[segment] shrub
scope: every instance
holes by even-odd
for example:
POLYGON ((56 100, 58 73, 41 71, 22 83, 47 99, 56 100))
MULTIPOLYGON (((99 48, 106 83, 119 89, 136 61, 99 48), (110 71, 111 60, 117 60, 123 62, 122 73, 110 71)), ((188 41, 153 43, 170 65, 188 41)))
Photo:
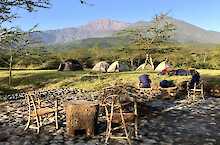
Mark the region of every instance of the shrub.
POLYGON ((43 62, 42 69, 58 69, 59 65, 60 65, 60 61, 55 59, 54 60, 50 60, 44 63, 43 62))

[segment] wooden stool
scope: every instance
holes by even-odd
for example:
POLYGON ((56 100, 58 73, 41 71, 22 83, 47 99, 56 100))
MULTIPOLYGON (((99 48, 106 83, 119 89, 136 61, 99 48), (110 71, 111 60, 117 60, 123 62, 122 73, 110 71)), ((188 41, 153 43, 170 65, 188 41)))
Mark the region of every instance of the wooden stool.
POLYGON ((94 133, 97 122, 98 112, 99 108, 99 104, 96 102, 81 100, 75 100, 73 101, 69 101, 64 103, 65 112, 66 112, 67 131, 68 135, 75 136, 75 131, 81 129, 85 129, 87 137, 88 136, 94 136, 94 133))
POLYGON ((164 99, 168 98, 166 99, 170 98, 168 99, 175 99, 170 97, 175 97, 177 93, 177 87, 175 86, 176 87, 172 87, 164 88, 160 87, 159 90, 162 92, 160 93, 164 93, 162 94, 166 96, 162 98, 164 98, 164 99))
POLYGON ((204 100, 205 100, 204 95, 204 84, 202 79, 198 84, 195 83, 193 87, 194 88, 190 88, 190 82, 187 82, 187 97, 190 101, 192 98, 192 101, 194 101, 200 97, 204 100))
POLYGON ((123 104, 120 101, 120 97, 117 95, 111 95, 106 98, 106 101, 102 102, 104 103, 103 105, 105 109, 106 114, 106 118, 107 124, 106 133, 105 144, 107 144, 109 139, 109 138, 116 139, 126 139, 129 145, 131 145, 131 142, 127 126, 129 121, 133 122, 135 122, 131 124, 134 124, 135 137, 137 137, 138 131, 137 133, 138 127, 138 123, 137 106, 137 102, 135 97, 133 101, 134 108, 134 112, 126 112, 128 113, 123 112, 123 106, 126 105, 131 105, 130 102, 123 104), (113 136, 113 131, 120 129, 121 128, 122 128, 125 134, 124 136, 113 136), (112 125, 112 123, 120 123, 121 125, 121 126, 113 128, 112 125))

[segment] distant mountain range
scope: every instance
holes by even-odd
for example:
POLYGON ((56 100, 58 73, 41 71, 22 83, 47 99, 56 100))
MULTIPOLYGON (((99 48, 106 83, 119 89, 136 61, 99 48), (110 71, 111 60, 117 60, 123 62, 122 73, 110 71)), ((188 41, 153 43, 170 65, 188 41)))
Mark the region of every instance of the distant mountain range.
MULTIPOLYGON (((39 38, 46 44, 60 44, 72 42, 76 40, 81 40, 91 38, 97 38, 114 37, 114 34, 119 31, 130 27, 138 27, 146 25, 147 25, 151 22, 141 21, 134 23, 130 23, 118 21, 107 19, 97 19, 99 20, 92 21, 85 25, 83 25, 77 28, 73 27, 72 28, 68 28, 53 30, 44 31, 40 33, 37 33, 33 36, 39 38)), ((176 28, 175 35, 175 40, 178 42, 183 42, 204 43, 220 43, 220 32, 209 31, 181 20, 176 19, 172 18, 169 17, 169 21, 173 23, 174 24, 176 28)))

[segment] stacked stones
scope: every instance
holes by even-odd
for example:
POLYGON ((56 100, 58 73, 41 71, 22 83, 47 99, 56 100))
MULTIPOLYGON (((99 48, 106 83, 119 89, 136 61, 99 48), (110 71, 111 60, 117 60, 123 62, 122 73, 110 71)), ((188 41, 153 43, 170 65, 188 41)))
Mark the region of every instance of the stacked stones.
MULTIPOLYGON (((30 92, 36 95, 46 99, 49 99, 57 97, 58 99, 77 100, 93 100, 97 98, 98 94, 93 92, 89 92, 81 89, 73 88, 62 88, 58 89, 52 89, 50 90, 42 89, 30 92)), ((21 99, 25 99, 25 95, 28 93, 15 93, 17 94, 12 94, 4 96, 3 99, 4 101, 17 100, 21 99)))

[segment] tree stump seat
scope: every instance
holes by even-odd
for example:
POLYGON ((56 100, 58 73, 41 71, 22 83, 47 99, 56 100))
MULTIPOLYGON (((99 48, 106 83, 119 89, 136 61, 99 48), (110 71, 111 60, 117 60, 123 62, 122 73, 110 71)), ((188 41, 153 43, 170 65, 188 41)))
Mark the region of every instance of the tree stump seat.
POLYGON ((94 134, 97 122, 98 113, 99 105, 97 102, 81 100, 72 100, 74 101, 69 101, 64 103, 64 107, 66 114, 67 130, 67 134, 73 136, 75 136, 75 131, 78 130, 84 129, 86 131, 86 135, 89 136, 94 136, 94 134))

